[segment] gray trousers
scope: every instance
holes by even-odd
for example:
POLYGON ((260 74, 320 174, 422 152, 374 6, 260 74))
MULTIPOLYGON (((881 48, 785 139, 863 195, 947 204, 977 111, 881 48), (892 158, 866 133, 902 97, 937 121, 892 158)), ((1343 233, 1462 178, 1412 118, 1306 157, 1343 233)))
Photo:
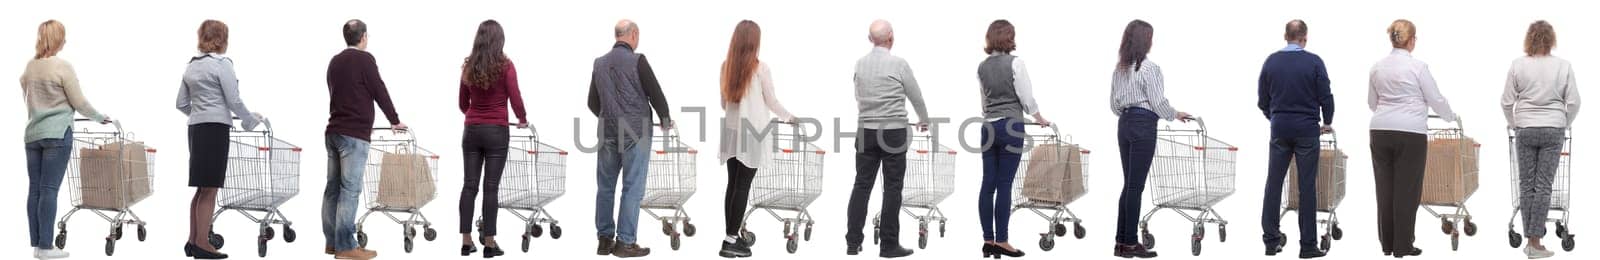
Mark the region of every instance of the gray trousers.
POLYGON ((1536 128, 1520 128, 1516 130, 1516 143, 1518 166, 1520 205, 1525 236, 1532 238, 1542 238, 1546 233, 1546 224, 1548 213, 1552 205, 1551 201, 1553 186, 1559 164, 1561 150, 1565 140, 1564 129, 1559 128, 1540 127, 1536 128))

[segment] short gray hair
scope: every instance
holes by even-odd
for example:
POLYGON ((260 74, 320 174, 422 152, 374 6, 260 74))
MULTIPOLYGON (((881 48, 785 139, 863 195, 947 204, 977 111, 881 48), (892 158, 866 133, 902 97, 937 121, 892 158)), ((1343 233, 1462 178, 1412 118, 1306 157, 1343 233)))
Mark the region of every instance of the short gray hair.
POLYGON ((634 22, 627 20, 622 20, 614 29, 614 37, 622 37, 637 31, 638 27, 634 22))

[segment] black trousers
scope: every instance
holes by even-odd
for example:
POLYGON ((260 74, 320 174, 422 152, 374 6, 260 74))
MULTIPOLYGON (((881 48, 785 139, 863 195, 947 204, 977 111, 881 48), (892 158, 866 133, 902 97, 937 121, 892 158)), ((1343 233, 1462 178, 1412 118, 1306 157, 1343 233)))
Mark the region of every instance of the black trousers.
POLYGON ((881 240, 881 248, 898 248, 899 218, 902 201, 903 182, 906 169, 906 153, 909 140, 906 129, 861 129, 857 138, 856 173, 853 189, 848 204, 846 241, 848 245, 860 245, 865 237, 862 232, 867 218, 867 205, 881 166, 884 184, 881 212, 884 216, 880 222, 879 236, 881 240))
POLYGON ((731 158, 726 162, 728 175, 728 181, 724 199, 725 231, 725 235, 732 236, 737 236, 742 226, 745 211, 746 211, 752 184, 757 169, 748 167, 737 158, 731 158))
POLYGON ((499 184, 506 164, 509 145, 509 127, 497 125, 468 125, 464 131, 462 143, 464 166, 464 180, 459 203, 460 233, 469 235, 472 229, 474 202, 479 192, 480 178, 484 193, 482 203, 483 228, 480 235, 485 236, 494 236, 497 231, 497 219, 499 184))
POLYGON ((1407 252, 1411 250, 1415 234, 1415 223, 1421 195, 1427 154, 1427 136, 1423 134, 1396 131, 1375 130, 1371 132, 1371 156, 1373 163, 1376 188, 1378 233, 1382 250, 1386 252, 1407 252))

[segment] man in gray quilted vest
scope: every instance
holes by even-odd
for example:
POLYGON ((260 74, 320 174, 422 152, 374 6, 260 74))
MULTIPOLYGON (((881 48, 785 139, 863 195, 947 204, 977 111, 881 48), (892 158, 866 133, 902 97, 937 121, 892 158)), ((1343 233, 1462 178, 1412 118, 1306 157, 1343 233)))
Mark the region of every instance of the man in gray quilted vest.
POLYGON ((621 20, 614 29, 616 42, 607 54, 595 59, 588 100, 588 108, 599 120, 599 144, 597 156, 597 188, 595 221, 599 242, 597 255, 612 255, 620 258, 641 257, 649 254, 650 250, 635 243, 641 199, 646 188, 652 131, 652 110, 659 117, 661 129, 665 131, 674 126, 668 111, 668 105, 649 63, 644 56, 633 51, 639 46, 639 27, 630 20, 621 20), (617 205, 617 183, 620 177, 622 184, 621 204, 617 205))

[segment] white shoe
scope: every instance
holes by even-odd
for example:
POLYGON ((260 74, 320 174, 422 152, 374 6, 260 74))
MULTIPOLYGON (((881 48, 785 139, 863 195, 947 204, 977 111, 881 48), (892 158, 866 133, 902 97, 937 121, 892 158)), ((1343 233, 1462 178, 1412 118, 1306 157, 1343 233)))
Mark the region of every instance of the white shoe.
POLYGON ((1523 251, 1529 259, 1540 259, 1552 257, 1555 253, 1546 249, 1537 249, 1530 246, 1526 246, 1523 251))
POLYGON ((56 249, 43 250, 41 249, 35 249, 34 258, 43 260, 50 259, 62 259, 67 258, 71 255, 67 252, 62 250, 56 249))

